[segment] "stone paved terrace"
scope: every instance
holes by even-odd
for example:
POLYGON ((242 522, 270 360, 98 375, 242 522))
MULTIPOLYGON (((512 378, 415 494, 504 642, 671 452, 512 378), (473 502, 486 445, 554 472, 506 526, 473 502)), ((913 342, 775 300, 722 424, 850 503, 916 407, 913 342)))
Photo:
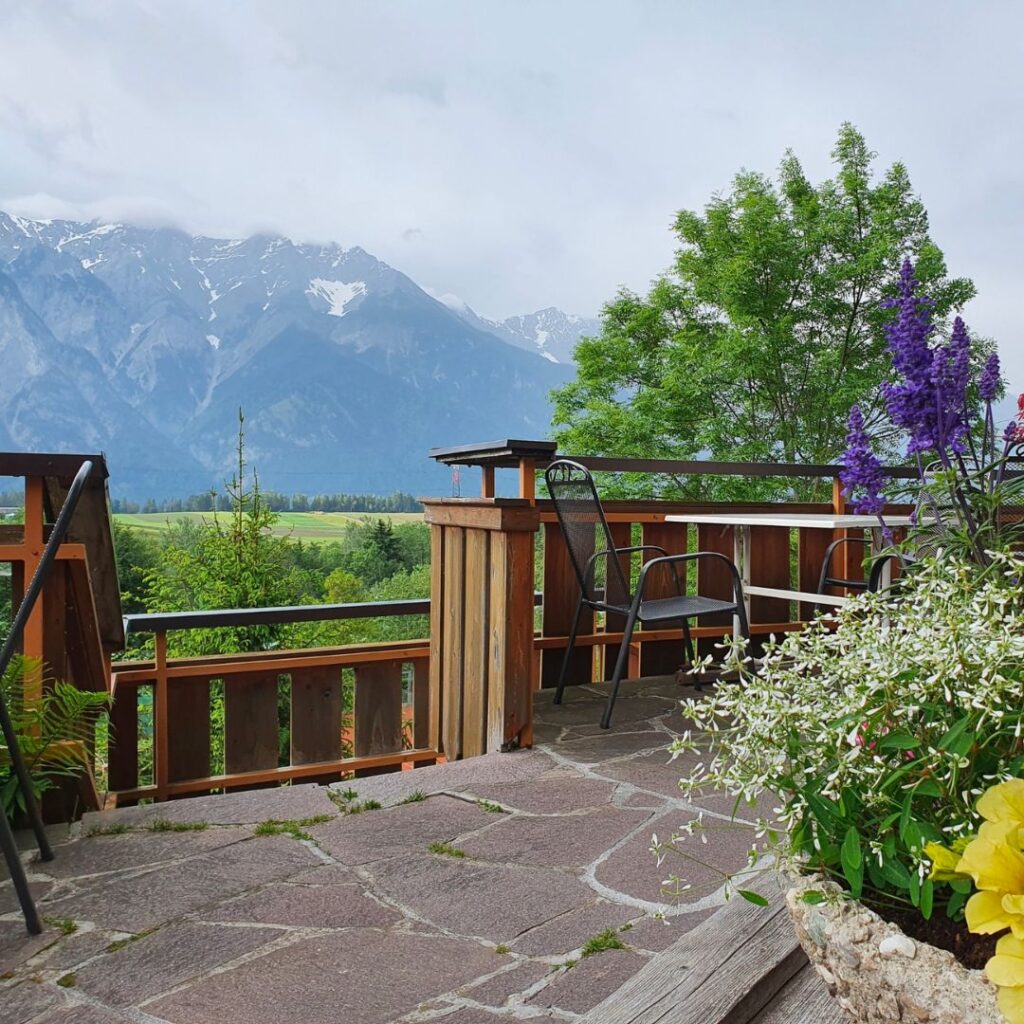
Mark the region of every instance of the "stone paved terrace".
POLYGON ((700 850, 703 859, 731 870, 743 864, 754 830, 728 822, 732 801, 716 792, 687 804, 677 786, 686 759, 669 765, 666 746, 684 724, 677 702, 683 691, 669 679, 626 684, 611 734, 598 729, 603 686, 575 692, 561 708, 539 694, 535 749, 323 786, 307 785, 198 798, 97 814, 58 836, 55 862, 30 866, 35 892, 49 926, 42 937, 27 938, 9 882, 0 883, 0 1024, 104 1024, 167 1021, 179 1024, 382 1024, 427 1021, 460 1024, 539 1019, 573 1021, 610 995, 655 955, 721 907, 714 872, 702 867, 687 872, 698 885, 681 903, 666 902, 660 891, 667 871, 648 852, 652 832, 663 836, 701 810, 725 820, 700 850), (581 957, 583 944, 610 929, 624 946, 581 957), (267 821, 317 820, 289 833, 264 835, 267 821), (378 801, 382 808, 345 813, 363 801, 378 801))

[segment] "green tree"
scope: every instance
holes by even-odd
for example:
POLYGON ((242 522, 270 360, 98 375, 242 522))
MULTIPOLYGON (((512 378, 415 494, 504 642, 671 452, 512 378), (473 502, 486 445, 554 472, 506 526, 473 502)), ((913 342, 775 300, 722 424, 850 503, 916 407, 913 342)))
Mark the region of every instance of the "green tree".
POLYGON ((158 566, 162 553, 160 544, 140 530, 115 520, 113 527, 113 537, 122 608, 126 614, 141 613, 147 610, 145 601, 147 574, 158 566))
MULTIPOLYGON (((975 295, 971 280, 948 278, 942 253, 929 237, 927 215, 903 165, 896 162, 877 180, 871 166, 875 157, 853 125, 843 124, 833 154, 836 176, 812 185, 792 151, 785 154, 776 183, 763 174, 741 171, 727 194, 714 197, 701 213, 681 211, 674 222, 680 245, 672 270, 654 282, 646 298, 625 290, 604 308, 601 336, 582 340, 576 349, 577 377, 554 394, 556 435, 561 450, 582 454, 828 464, 840 458, 849 406, 859 402, 880 443, 894 454, 899 438, 882 424, 880 384, 890 370, 882 328, 889 315, 882 302, 894 292, 902 259, 909 255, 941 321, 975 295)), ((667 488, 683 495, 730 497, 768 495, 793 485, 782 481, 758 483, 730 478, 668 481, 667 488)), ((651 481, 622 479, 620 489, 641 492, 651 481)), ((806 496, 822 485, 808 483, 795 489, 806 496)))
MULTIPOLYGON (((145 574, 148 611, 178 611, 281 606, 311 600, 322 591, 312 574, 296 566, 286 537, 272 536, 277 516, 263 500, 255 472, 251 488, 247 485, 244 446, 244 419, 240 411, 236 473, 226 487, 230 511, 224 516, 214 512, 211 518, 200 523, 181 522, 172 529, 159 564, 145 574)), ((230 629, 195 630, 170 633, 168 643, 170 654, 189 655, 266 649, 281 644, 290 633, 287 625, 230 629)))
POLYGON ((326 577, 324 585, 324 594, 327 602, 334 604, 352 603, 366 601, 366 591, 362 580, 350 572, 342 568, 336 568, 326 577))

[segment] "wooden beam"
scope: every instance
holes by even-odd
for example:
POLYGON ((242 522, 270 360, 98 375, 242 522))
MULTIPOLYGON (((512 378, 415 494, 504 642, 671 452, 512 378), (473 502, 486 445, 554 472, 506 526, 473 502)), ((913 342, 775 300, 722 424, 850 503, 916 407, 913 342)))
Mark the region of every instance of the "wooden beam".
POLYGON ((522 458, 519 463, 519 496, 532 504, 536 497, 536 461, 532 458, 522 458))
POLYGON ((482 476, 481 483, 481 497, 486 498, 493 498, 495 495, 495 471, 493 466, 488 465, 481 467, 482 476))

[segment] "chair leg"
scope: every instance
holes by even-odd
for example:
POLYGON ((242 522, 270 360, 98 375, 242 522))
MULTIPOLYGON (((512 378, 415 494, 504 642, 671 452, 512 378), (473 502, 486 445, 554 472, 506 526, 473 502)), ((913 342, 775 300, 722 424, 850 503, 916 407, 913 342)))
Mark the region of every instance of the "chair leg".
POLYGON ((631 637, 634 630, 637 617, 635 610, 631 610, 626 623, 622 642, 618 654, 611 682, 611 688, 606 708, 601 721, 601 728, 607 730, 610 726, 612 714, 621 680, 626 668, 631 637))
POLYGON ((27 930, 34 935, 40 934, 43 929, 33 897, 32 897, 22 861, 4 808, 0 805, 0 842, 11 878, 22 910, 27 930))
POLYGON ((695 652, 689 627, 688 620, 684 619, 682 621, 684 653, 691 668, 695 664, 696 660, 695 652))
POLYGON ((562 704, 563 695, 569 666, 575 643, 584 602, 582 593, 574 616, 567 646, 563 658, 559 677, 553 704, 562 704))

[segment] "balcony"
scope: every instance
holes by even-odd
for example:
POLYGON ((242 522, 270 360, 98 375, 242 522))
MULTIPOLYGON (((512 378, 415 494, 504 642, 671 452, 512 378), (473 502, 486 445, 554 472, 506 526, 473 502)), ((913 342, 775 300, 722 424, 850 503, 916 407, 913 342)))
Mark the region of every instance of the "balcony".
MULTIPOLYGON (((668 761, 667 746, 683 725, 677 700, 695 691, 677 681, 681 630, 640 629, 630 645, 630 675, 609 733, 597 726, 622 623, 610 617, 585 622, 571 668, 573 686, 565 706, 550 703, 578 593, 552 507, 534 491, 535 471, 553 456, 553 446, 510 442, 435 452, 439 460, 480 467, 481 497, 426 500, 432 539, 432 593, 429 601, 204 612, 119 618, 102 470, 58 560, 59 571, 25 634, 24 651, 59 666, 78 686, 110 686, 113 696, 106 791, 89 781, 50 812, 56 818, 76 802, 90 809, 81 822, 56 828, 56 860, 29 864, 30 881, 48 925, 42 936, 26 938, 9 883, 0 883, 0 959, 22 1020, 63 1007, 99 1020, 239 1021, 436 1020, 462 1024, 512 1017, 602 1021, 644 1019, 636 1001, 666 999, 664 957, 715 946, 715 973, 734 978, 726 1003, 744 1002, 749 1014, 691 1019, 745 1021, 791 1002, 819 1006, 814 1020, 832 1020, 812 989, 793 941, 773 940, 736 986, 734 969, 751 931, 776 927, 747 906, 723 905, 721 879, 747 862, 756 813, 770 814, 770 801, 731 820, 732 799, 716 791, 685 799, 676 784, 686 764, 668 761), (429 634, 412 642, 170 658, 166 636, 176 630, 333 618, 429 615, 429 634), (701 812, 713 825, 699 866, 685 872, 696 887, 669 898, 662 888, 669 871, 649 853, 652 832, 664 835, 701 812), (115 660, 126 634, 152 636, 152 659, 115 660), (518 497, 496 498, 495 470, 518 473, 518 497), (223 709, 222 721, 210 718, 214 695, 223 709), (287 757, 281 757, 280 728, 287 727, 287 757)), ((764 511, 826 513, 842 510, 833 467, 750 466, 585 459, 594 471, 776 475, 819 478, 831 500, 801 504, 613 501, 606 506, 616 544, 657 544, 671 551, 733 551, 733 527, 685 522, 686 515, 764 511)), ((70 463, 0 457, 0 473, 26 476, 26 524, 4 529, 0 558, 12 562, 16 593, 30 577, 68 481, 70 463)), ((831 531, 756 526, 751 529, 749 581, 767 589, 814 591, 831 531)), ((753 640, 800 627, 813 612, 809 603, 756 595, 749 600, 753 640)), ((700 568, 687 584, 709 596, 728 596, 722 575, 700 568)), ((726 997, 692 978, 693 991, 670 989, 683 1005, 726 997)), ((732 630, 727 620, 692 630, 705 648, 732 630)), ((854 579, 860 566, 850 557, 840 571, 854 579)))

